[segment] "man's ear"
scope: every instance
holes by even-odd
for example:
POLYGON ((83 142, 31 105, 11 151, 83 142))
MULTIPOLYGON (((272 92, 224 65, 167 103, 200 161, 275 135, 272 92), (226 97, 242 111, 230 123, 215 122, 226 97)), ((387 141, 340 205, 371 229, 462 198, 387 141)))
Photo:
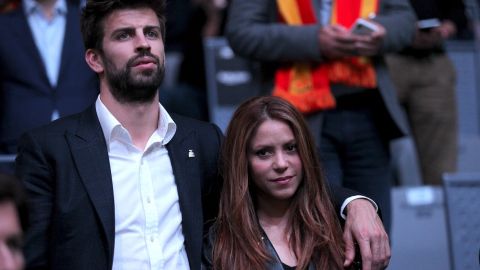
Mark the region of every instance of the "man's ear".
POLYGON ((104 64, 101 57, 97 51, 93 49, 87 49, 85 53, 85 59, 90 68, 97 73, 102 73, 104 70, 104 64))

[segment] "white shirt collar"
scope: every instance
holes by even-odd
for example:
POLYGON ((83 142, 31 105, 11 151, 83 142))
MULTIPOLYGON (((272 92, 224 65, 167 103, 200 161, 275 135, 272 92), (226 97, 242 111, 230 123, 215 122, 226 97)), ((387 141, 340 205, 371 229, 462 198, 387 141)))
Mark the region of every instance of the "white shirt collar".
MULTIPOLYGON (((113 139, 116 138, 131 140, 126 138, 126 136, 130 137, 129 136, 128 132, 101 101, 100 96, 98 96, 95 105, 96 110, 99 121, 108 147, 113 139)), ((176 130, 176 124, 168 113, 163 106, 159 103, 160 108, 159 113, 159 120, 157 129, 150 139, 147 147, 154 142, 159 142, 163 145, 165 145, 172 139, 175 134, 176 130)))
MULTIPOLYGON (((37 1, 33 0, 23 0, 23 8, 26 15, 28 16, 36 12, 40 12, 40 5, 37 1)), ((63 15, 67 13, 67 7, 66 0, 57 0, 54 7, 54 15, 61 14, 63 15)))

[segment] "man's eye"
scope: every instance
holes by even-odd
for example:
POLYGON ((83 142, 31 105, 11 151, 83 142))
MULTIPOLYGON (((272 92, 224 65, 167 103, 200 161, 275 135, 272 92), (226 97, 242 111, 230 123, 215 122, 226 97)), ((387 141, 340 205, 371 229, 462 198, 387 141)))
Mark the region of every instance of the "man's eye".
POLYGON ((147 31, 145 35, 147 36, 145 37, 152 38, 158 38, 159 36, 159 35, 158 31, 152 30, 148 31, 147 31))
POLYGON ((119 40, 125 40, 129 38, 130 36, 129 34, 124 32, 125 33, 120 33, 116 35, 116 39, 119 40))

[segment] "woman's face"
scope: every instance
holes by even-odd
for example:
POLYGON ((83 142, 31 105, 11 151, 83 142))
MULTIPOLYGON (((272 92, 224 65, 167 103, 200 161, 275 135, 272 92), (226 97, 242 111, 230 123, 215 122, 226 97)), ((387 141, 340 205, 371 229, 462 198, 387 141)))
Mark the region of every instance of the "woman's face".
POLYGON ((248 158, 250 174, 253 181, 258 191, 257 197, 261 198, 279 200, 288 200, 293 196, 302 180, 303 175, 302 163, 297 148, 297 142, 291 129, 285 122, 268 119, 259 126, 250 143, 248 151, 248 158))

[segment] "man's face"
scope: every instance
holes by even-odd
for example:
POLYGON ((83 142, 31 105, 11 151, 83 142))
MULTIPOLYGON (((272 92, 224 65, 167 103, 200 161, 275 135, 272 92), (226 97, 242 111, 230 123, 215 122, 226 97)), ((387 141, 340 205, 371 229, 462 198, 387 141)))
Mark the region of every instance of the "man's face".
POLYGON ((15 208, 13 202, 1 202, 0 205, 0 270, 16 270, 23 269, 24 264, 24 260, 22 252, 22 232, 18 216, 15 208))
POLYGON ((152 101, 155 96, 164 76, 164 46, 161 34, 160 23, 154 11, 148 8, 138 8, 140 9, 119 10, 112 13, 105 19, 104 25, 103 49, 100 55, 102 61, 106 79, 109 85, 110 90, 117 101, 121 103, 127 103, 136 102, 140 103, 152 101))

